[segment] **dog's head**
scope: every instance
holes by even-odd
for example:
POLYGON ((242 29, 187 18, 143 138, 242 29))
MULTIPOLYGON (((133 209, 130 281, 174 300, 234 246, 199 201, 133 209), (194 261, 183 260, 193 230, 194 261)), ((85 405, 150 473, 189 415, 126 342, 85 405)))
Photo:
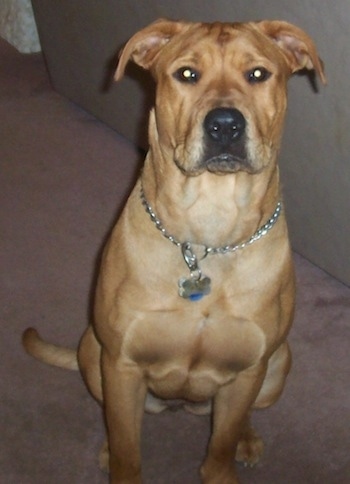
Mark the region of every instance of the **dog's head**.
POLYGON ((267 21, 252 23, 215 23, 211 24, 176 22, 159 20, 134 35, 122 51, 116 74, 117 81, 122 77, 127 62, 131 59, 137 64, 151 71, 157 83, 156 105, 151 114, 150 143, 158 144, 166 159, 171 160, 187 175, 197 175, 205 171, 221 174, 243 171, 253 174, 261 172, 265 167, 274 163, 279 147, 286 105, 286 82, 292 74, 303 69, 314 70, 325 83, 323 67, 312 41, 302 30, 288 23, 279 21, 267 21))

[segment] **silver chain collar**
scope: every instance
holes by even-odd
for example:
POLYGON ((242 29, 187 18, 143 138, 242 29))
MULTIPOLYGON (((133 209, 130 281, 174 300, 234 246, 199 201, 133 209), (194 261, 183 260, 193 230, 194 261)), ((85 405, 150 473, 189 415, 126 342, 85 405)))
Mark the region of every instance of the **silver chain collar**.
POLYGON ((187 241, 181 242, 168 232, 158 218, 150 205, 146 199, 142 185, 141 186, 140 195, 142 203, 154 224, 164 237, 181 249, 185 261, 190 272, 190 279, 182 278, 179 281, 179 292, 180 296, 193 301, 201 299, 204 295, 209 294, 211 281, 208 277, 203 275, 199 267, 197 257, 193 251, 192 245, 199 245, 204 248, 204 256, 199 260, 203 260, 208 255, 221 254, 221 255, 243 249, 265 236, 273 227, 277 221, 282 210, 282 202, 279 201, 273 214, 269 220, 262 226, 247 240, 238 244, 232 244, 220 247, 209 247, 202 244, 193 244, 187 241))

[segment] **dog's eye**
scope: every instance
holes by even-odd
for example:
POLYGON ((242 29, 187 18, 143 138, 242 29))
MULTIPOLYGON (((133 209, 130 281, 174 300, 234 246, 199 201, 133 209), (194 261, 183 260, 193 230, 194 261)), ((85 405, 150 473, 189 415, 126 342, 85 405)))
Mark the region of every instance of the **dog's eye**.
POLYGON ((257 83, 261 83, 267 80, 271 75, 271 74, 266 68, 262 67, 254 67, 256 68, 252 69, 246 73, 246 77, 248 82, 252 84, 257 83))
POLYGON ((199 73, 194 69, 190 67, 184 66, 186 67, 182 67, 179 69, 174 73, 174 77, 180 82, 193 84, 197 83, 200 77, 199 73))

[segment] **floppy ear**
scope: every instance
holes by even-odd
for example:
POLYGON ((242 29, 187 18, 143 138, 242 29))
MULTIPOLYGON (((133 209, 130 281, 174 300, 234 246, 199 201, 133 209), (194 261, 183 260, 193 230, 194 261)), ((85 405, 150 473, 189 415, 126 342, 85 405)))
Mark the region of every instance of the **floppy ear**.
POLYGON ((263 21, 256 24, 265 34, 274 40, 283 51, 291 68, 292 73, 296 72, 305 68, 310 70, 314 69, 319 76, 323 84, 326 84, 326 78, 324 72, 323 63, 318 56, 315 45, 311 38, 301 29, 287 22, 279 21, 263 21))
POLYGON ((168 43, 171 38, 182 30, 186 24, 181 22, 175 22, 162 19, 159 19, 137 33, 129 40, 121 51, 118 66, 115 74, 115 78, 117 81, 121 79, 124 73, 127 63, 131 60, 145 69, 149 69, 153 64, 162 47, 168 43))

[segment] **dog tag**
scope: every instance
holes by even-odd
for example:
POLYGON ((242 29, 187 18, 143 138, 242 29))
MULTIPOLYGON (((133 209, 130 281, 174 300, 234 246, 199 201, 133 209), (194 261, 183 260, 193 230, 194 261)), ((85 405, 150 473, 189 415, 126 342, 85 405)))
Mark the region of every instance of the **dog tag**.
POLYGON ((211 287, 210 288, 211 281, 209 277, 205 276, 198 279, 191 277, 187 279, 185 278, 181 278, 178 283, 179 287, 179 295, 184 298, 193 301, 198 301, 202 299, 206 295, 210 293, 211 287))

